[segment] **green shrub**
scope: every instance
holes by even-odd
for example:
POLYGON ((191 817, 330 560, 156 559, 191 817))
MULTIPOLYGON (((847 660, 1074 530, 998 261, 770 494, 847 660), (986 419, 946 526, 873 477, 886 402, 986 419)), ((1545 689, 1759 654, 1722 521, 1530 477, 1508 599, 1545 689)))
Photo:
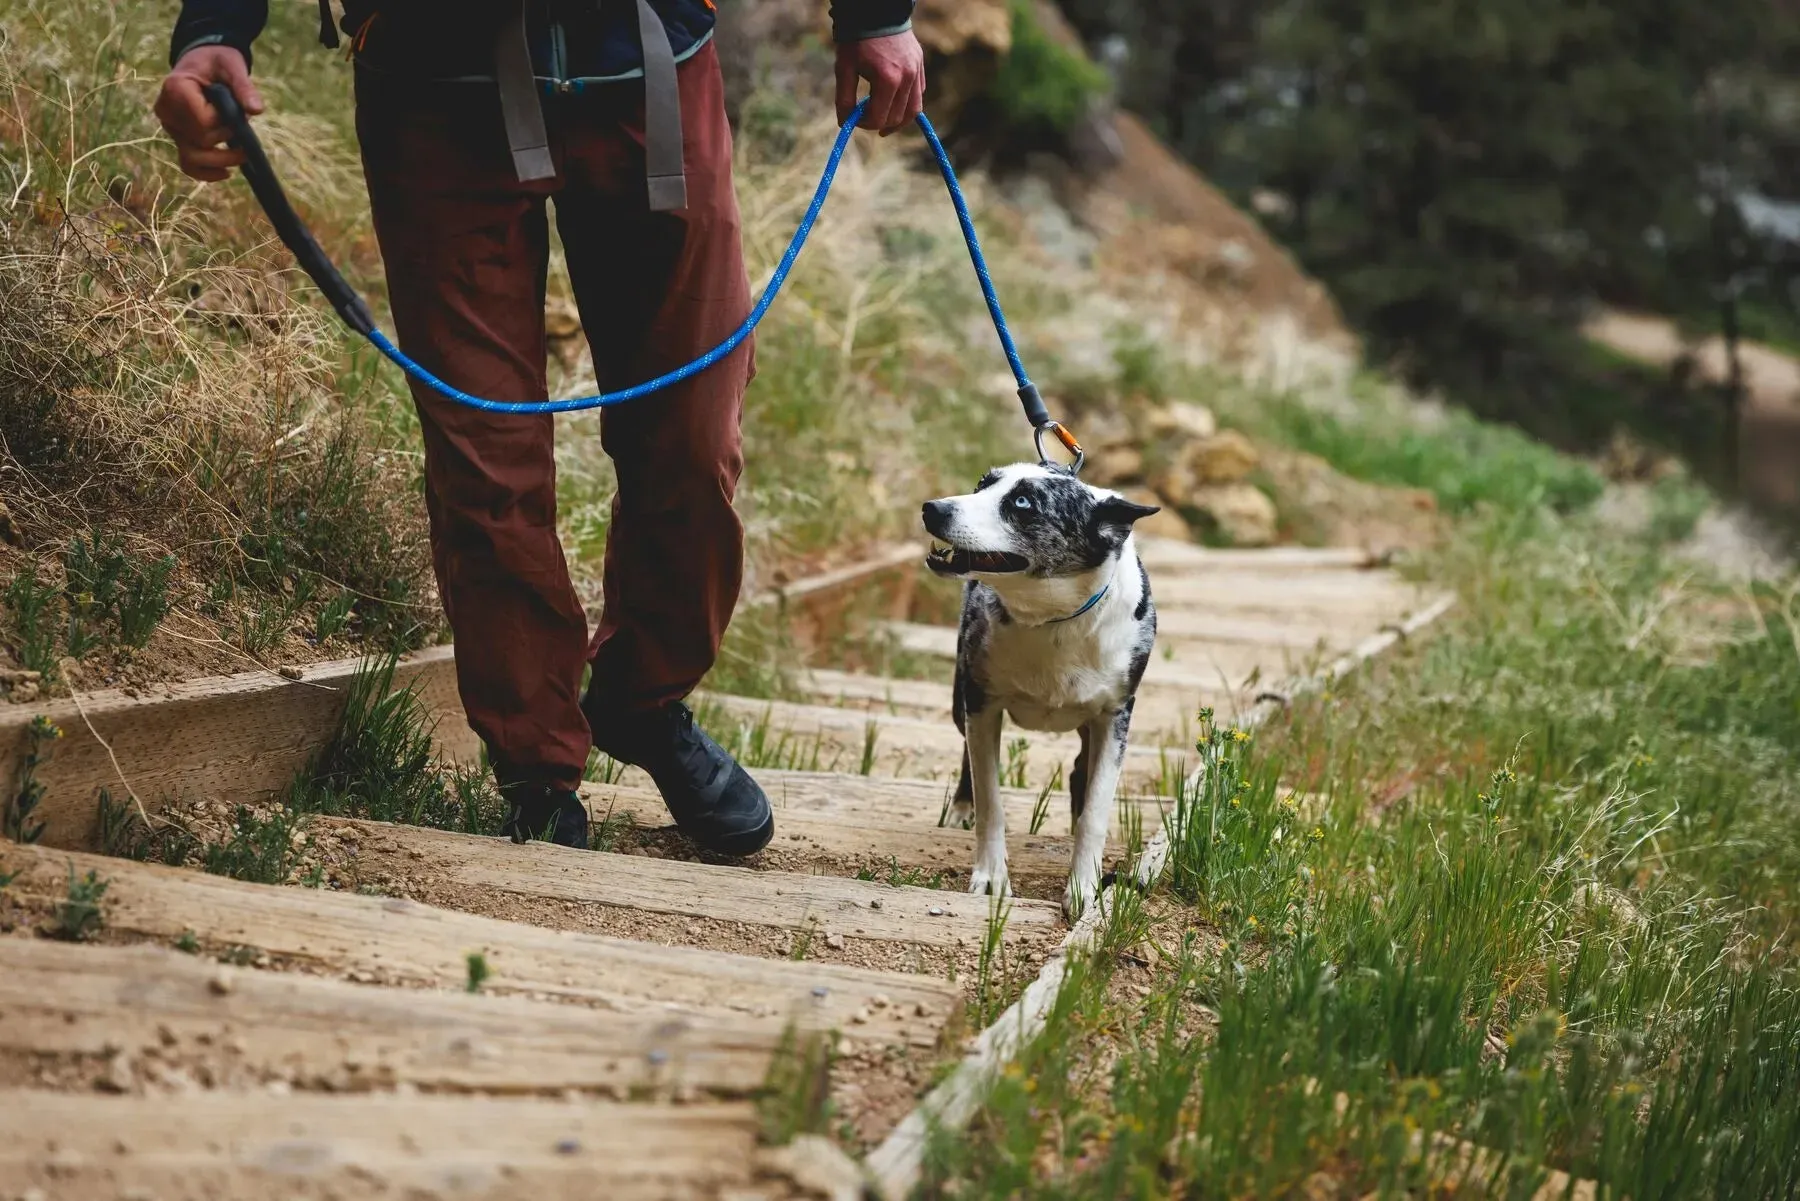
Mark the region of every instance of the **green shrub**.
POLYGON ((1048 36, 1035 19, 1029 0, 1013 0, 1011 7, 1012 46, 990 88, 990 94, 1008 125, 1020 129, 1046 129, 1059 134, 1066 133, 1079 118, 1090 101, 1106 91, 1108 80, 1103 70, 1077 51, 1066 48, 1048 36))

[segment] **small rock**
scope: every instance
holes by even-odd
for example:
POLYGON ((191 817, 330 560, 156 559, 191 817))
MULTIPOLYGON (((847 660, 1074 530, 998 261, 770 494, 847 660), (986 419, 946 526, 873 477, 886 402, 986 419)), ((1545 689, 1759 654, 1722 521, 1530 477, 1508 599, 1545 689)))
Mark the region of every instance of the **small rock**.
POLYGON ((1243 434, 1234 430, 1224 430, 1211 437, 1197 440, 1186 449, 1184 456, 1196 480, 1202 484, 1238 482, 1248 477, 1260 465, 1260 456, 1254 444, 1243 434))
POLYGON ((925 1018, 930 1016, 930 1010, 926 1003, 922 1002, 916 1002, 914 1008, 914 1017, 925 1018))
POLYGON ((292 1086, 288 1080, 276 1079, 268 1082, 265 1086, 265 1091, 272 1096, 286 1096, 291 1094, 292 1086))
POLYGON ((285 665, 278 668, 278 674, 283 678, 292 681, 298 681, 302 679, 304 674, 301 668, 289 665, 285 665))
POLYGON ((1133 531, 1145 537, 1172 539, 1185 542, 1193 542, 1193 534, 1187 523, 1176 510, 1154 492, 1146 488, 1126 488, 1121 492, 1126 498, 1140 504, 1158 506, 1160 511, 1134 523, 1133 531))
POLYGON ((1232 545, 1243 547, 1268 546, 1276 540, 1278 515, 1273 501, 1259 489, 1247 483, 1208 485, 1197 489, 1187 505, 1232 545))
POLYGON ((1188 401, 1173 401, 1152 411, 1144 423, 1147 431, 1155 440, 1172 440, 1180 442, 1213 436, 1217 431, 1217 422, 1212 412, 1204 406, 1188 401))
POLYGON ((850 1021, 854 1024, 858 1025, 867 1024, 871 1019, 870 1010, 866 1007, 859 1007, 851 1016, 850 1021))
POLYGON ((845 937, 841 934, 835 933, 827 934, 826 941, 826 945, 829 949, 836 950, 843 950, 845 946, 845 937))
POLYGON ((559 297, 553 297, 546 300, 544 325, 546 336, 552 340, 572 338, 583 332, 579 311, 572 301, 559 297))
POLYGON ((39 698, 41 687, 40 683, 23 681, 9 686, 7 693, 8 699, 15 703, 23 704, 35 701, 39 698))
POLYGON ((1113 487, 1119 484, 1132 482, 1142 478, 1145 465, 1144 456, 1138 448, 1128 445, 1120 445, 1099 448, 1087 461, 1085 469, 1086 478, 1097 485, 1104 487, 1113 487))
POLYGON ((1193 507, 1195 494, 1210 485, 1242 482, 1258 465, 1260 460, 1254 445, 1241 434, 1234 431, 1224 431, 1214 436, 1189 442, 1154 476, 1152 483, 1157 493, 1170 503, 1179 507, 1193 507))
POLYGON ((882 907, 882 902, 878 899, 872 899, 869 903, 870 910, 880 910, 882 907))
POLYGON ((870 999, 870 1005, 877 1009, 886 1009, 891 1003, 889 998, 884 994, 875 994, 870 999))
POLYGON ((935 906, 928 907, 928 914, 931 916, 941 916, 945 913, 941 907, 935 906))
POLYGON ((217 972, 210 978, 208 987, 211 993, 221 996, 230 994, 233 990, 234 984, 230 976, 223 972, 217 972))
POLYGON ((1340 1186, 1338 1180, 1329 1173, 1321 1170, 1313 1173, 1301 1185, 1301 1196, 1307 1201, 1333 1201, 1340 1195, 1340 1186))
POLYGON ((135 1084, 135 1078, 130 1057, 121 1051, 110 1055, 105 1072, 96 1083, 100 1091, 121 1094, 131 1092, 135 1084))
POLYGON ((581 1150, 581 1145, 578 1140, 571 1138, 565 1138, 557 1142, 555 1149, 559 1155, 575 1155, 581 1150))

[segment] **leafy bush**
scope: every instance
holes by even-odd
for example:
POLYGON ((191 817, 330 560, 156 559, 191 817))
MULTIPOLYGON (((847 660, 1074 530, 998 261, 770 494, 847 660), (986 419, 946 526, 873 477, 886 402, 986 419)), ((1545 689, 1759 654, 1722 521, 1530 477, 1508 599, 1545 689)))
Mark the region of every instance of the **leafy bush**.
POLYGON ((1078 51, 1065 47, 1048 36, 1035 19, 1029 0, 1013 0, 1011 7, 1012 46, 988 91, 1007 125, 1018 131, 1046 131, 1059 135, 1067 132, 1083 114, 1090 101, 1105 92, 1108 82, 1104 71, 1078 51))

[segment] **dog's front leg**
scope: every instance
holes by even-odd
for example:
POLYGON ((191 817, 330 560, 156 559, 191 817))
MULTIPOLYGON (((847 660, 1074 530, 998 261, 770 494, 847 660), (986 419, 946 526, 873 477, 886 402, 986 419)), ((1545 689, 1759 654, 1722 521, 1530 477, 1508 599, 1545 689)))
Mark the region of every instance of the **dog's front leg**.
POLYGON ((968 714, 965 734, 974 805, 976 847, 969 888, 973 894, 1009 895, 1004 807, 1001 795, 999 757, 1004 712, 997 706, 991 705, 982 711, 968 714))
POLYGON ((1090 719, 1083 732, 1089 763, 1085 802, 1076 824, 1071 869, 1062 906, 1068 919, 1074 922, 1097 899, 1104 850, 1109 831, 1128 738, 1130 706, 1090 719))

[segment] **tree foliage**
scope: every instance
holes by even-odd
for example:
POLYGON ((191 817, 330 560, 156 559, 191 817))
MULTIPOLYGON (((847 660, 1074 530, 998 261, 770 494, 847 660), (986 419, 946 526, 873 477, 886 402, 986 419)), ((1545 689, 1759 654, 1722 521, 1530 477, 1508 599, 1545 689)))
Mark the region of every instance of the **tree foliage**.
POLYGON ((1720 298, 1751 294, 1762 310, 1792 311, 1785 248, 1754 237, 1738 202, 1747 193, 1780 195, 1798 185, 1789 154, 1796 100, 1784 82, 1800 23, 1792 7, 1759 0, 1572 2, 1565 0, 1227 0, 1191 6, 1168 0, 1064 0, 1065 9, 1090 42, 1123 36, 1132 50, 1120 95, 1220 184, 1261 211, 1273 230, 1331 287, 1373 354, 1421 384, 1446 387, 1479 407, 1569 441, 1604 436, 1613 414, 1570 412, 1569 374, 1586 360, 1571 329, 1593 302, 1643 306, 1687 316, 1718 314, 1720 298))

